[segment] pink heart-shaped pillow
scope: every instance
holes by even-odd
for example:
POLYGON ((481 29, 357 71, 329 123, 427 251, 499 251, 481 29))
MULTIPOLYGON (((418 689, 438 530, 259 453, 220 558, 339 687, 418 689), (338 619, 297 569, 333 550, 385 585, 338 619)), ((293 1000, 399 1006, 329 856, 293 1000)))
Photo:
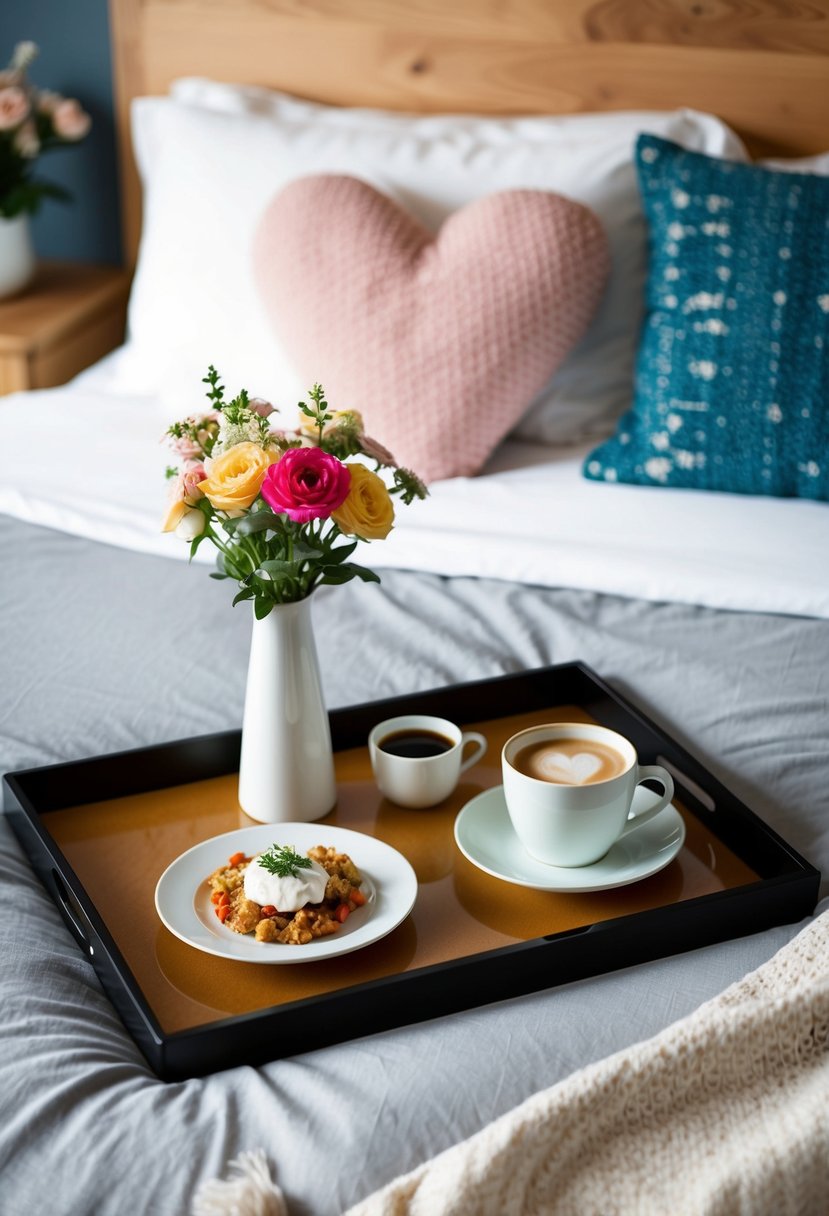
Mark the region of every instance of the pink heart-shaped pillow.
POLYGON ((389 198, 361 180, 347 176, 322 175, 298 179, 283 189, 268 206, 256 235, 254 253, 257 282, 274 327, 299 373, 310 383, 321 381, 333 408, 360 410, 368 433, 391 450, 397 461, 428 481, 476 473, 584 333, 601 297, 610 267, 606 239, 598 219, 585 206, 552 193, 516 189, 487 196, 450 215, 435 236, 389 198))

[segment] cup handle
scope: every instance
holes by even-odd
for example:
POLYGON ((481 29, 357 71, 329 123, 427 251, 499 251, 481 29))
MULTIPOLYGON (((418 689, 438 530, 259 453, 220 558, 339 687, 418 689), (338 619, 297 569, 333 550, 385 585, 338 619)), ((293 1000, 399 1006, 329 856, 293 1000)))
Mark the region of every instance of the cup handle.
POLYGON ((659 801, 651 807, 637 815, 630 816, 621 833, 619 839, 624 837, 661 812, 671 801, 674 795, 674 782, 669 772, 661 766, 639 766, 636 786, 646 780, 651 779, 658 781, 663 787, 663 794, 659 801))
POLYGON ((460 768, 461 773, 465 771, 477 762, 486 753, 488 745, 485 737, 477 732, 463 732, 460 745, 462 750, 469 743, 473 743, 475 747, 471 754, 462 760, 460 768))

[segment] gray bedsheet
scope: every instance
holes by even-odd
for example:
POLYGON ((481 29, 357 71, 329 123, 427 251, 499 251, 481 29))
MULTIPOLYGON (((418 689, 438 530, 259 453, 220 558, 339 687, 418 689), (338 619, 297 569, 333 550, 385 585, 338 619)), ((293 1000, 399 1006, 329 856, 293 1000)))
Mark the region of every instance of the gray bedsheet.
MULTIPOLYGON (((5 1107, 0 1126, 0 1210, 78 1216, 120 1216, 124 1212, 184 1216, 198 1182, 224 1172, 227 1160, 242 1149, 265 1148, 294 1215, 332 1216, 394 1176, 472 1133, 531 1094, 590 1062, 658 1031, 765 960, 798 930, 795 925, 448 1018, 305 1054, 257 1069, 240 1068, 184 1083, 164 1084, 151 1075, 4 822, 0 819, 3 915, 0 919, 0 1085, 5 1107)), ((829 621, 740 614, 500 583, 385 572, 381 588, 355 584, 319 592, 313 608, 326 695, 331 707, 577 658, 587 662, 655 718, 812 862, 829 872, 829 621)), ((248 612, 230 607, 227 586, 209 579, 204 568, 119 550, 0 518, 0 688, 0 772, 232 727, 240 724, 249 634, 248 612)))

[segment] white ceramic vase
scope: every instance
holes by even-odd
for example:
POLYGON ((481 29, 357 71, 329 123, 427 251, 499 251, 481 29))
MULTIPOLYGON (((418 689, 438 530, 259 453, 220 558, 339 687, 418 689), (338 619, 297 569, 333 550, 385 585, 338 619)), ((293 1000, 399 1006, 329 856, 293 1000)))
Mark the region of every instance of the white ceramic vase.
POLYGON ((261 822, 311 822, 329 813, 337 799, 329 721, 323 698, 317 653, 313 634, 310 598, 274 607, 261 621, 254 618, 244 711, 238 797, 244 813, 261 822))
POLYGON ((0 217, 0 299, 11 296, 24 289, 34 277, 36 262, 30 231, 29 216, 24 213, 11 218, 0 217))

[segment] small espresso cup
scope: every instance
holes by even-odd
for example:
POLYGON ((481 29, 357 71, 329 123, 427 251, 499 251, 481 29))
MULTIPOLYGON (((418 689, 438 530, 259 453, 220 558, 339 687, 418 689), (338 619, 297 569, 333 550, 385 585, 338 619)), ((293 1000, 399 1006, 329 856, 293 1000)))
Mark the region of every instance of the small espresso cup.
POLYGON ((429 715, 404 715, 383 721, 371 730, 368 741, 371 763, 377 785, 386 798, 401 806, 412 808, 422 808, 435 805, 449 796, 457 784, 460 774, 479 760, 487 750, 487 739, 475 732, 464 732, 449 720, 429 715), (463 753, 467 744, 474 744, 474 750, 464 758, 463 753))
POLYGON ((502 751, 502 768, 505 800, 514 831, 529 854, 546 864, 562 867, 587 866, 599 860, 618 841, 661 812, 673 798, 674 782, 664 767, 639 765, 636 749, 624 736, 601 726, 582 723, 557 723, 528 728, 509 738, 502 751), (635 816, 630 813, 637 785, 652 778, 662 786, 664 792, 658 802, 635 816))

